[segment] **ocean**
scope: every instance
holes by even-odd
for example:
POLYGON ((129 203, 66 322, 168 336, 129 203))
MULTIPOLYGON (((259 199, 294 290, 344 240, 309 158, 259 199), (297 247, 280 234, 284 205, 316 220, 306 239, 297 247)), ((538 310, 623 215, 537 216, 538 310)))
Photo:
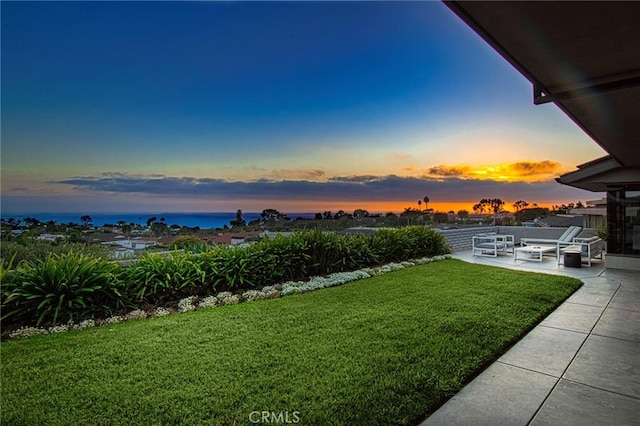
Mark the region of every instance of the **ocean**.
MULTIPOLYGON (((236 212, 228 213, 223 212, 207 213, 196 212, 198 213, 98 213, 88 214, 92 219, 92 225, 100 227, 106 224, 116 224, 120 221, 124 221, 130 223, 145 225, 148 218, 155 216, 157 220, 164 218, 167 225, 177 225, 189 227, 199 227, 202 229, 221 228, 225 225, 230 226, 230 221, 236 219, 236 212)), ((81 222, 80 217, 88 213, 26 213, 22 214, 8 215, 2 214, 2 218, 6 220, 12 218, 21 220, 27 217, 36 218, 42 222, 46 222, 52 220, 59 224, 72 222, 80 224, 81 222)), ((316 215, 313 213, 284 213, 293 220, 299 217, 312 219, 316 215)), ((243 216, 247 223, 252 220, 260 218, 260 213, 244 213, 243 216)))

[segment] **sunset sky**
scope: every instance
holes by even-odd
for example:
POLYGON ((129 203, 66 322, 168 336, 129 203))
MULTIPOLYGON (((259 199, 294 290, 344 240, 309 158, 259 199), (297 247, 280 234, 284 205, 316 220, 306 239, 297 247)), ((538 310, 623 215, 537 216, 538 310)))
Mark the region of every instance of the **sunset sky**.
POLYGON ((2 2, 2 117, 1 163, 2 215, 45 212, 122 212, 259 211, 271 207, 288 213, 364 208, 372 212, 401 211, 428 195, 435 210, 469 209, 482 198, 500 198, 510 203, 520 199, 544 205, 597 199, 600 195, 558 185, 553 178, 605 153, 554 105, 533 106, 531 85, 440 2, 241 2, 2 2))

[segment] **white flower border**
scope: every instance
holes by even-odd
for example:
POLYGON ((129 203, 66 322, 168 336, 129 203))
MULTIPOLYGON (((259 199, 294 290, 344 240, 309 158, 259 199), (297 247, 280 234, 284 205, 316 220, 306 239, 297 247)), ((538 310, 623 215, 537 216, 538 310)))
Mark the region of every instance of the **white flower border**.
MULTIPOLYGON (((318 276, 312 277, 307 281, 291 281, 271 286, 266 286, 259 290, 249 290, 239 294, 234 294, 230 292, 221 292, 214 296, 202 297, 191 296, 180 300, 175 311, 180 313, 266 299, 278 298, 293 294, 298 294, 340 285, 350 282, 381 275, 406 268, 452 258, 451 255, 428 257, 397 263, 390 263, 380 267, 366 268, 350 272, 333 273, 325 277, 318 276)), ((22 338, 38 335, 55 334, 68 331, 85 329, 91 327, 114 324, 126 321, 158 317, 169 315, 172 311, 162 307, 158 307, 152 311, 148 312, 138 309, 121 316, 110 317, 98 323, 91 319, 77 323, 70 323, 47 328, 37 327, 22 327, 13 331, 9 335, 9 339, 22 338)))

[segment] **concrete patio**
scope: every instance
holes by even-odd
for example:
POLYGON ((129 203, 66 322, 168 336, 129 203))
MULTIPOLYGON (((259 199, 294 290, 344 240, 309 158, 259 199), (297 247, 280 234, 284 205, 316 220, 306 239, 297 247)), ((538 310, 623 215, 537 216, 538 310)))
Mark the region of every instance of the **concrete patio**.
POLYGON ((591 267, 571 268, 558 265, 554 257, 545 257, 542 262, 516 260, 511 255, 495 257, 474 256, 470 250, 455 252, 454 257, 470 262, 512 269, 571 276, 582 280, 584 285, 528 334, 426 420, 421 425, 640 425, 640 273, 627 271, 604 269, 604 261, 595 261, 591 267))

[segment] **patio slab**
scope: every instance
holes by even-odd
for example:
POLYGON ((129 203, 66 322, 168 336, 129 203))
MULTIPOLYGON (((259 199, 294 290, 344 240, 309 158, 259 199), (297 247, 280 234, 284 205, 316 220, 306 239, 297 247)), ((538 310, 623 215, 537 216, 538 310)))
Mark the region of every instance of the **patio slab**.
POLYGON ((420 426, 451 425, 526 425, 554 386, 556 379, 547 375, 496 362, 487 369, 425 421, 420 426), (522 414, 530 413, 529 418, 522 414))
POLYGON ((608 269, 603 271, 602 276, 608 278, 620 281, 625 291, 631 291, 640 292, 640 272, 632 271, 614 270, 608 269))
POLYGON ((581 289, 568 298, 566 302, 605 308, 612 299, 616 291, 608 288, 600 288, 596 286, 590 286, 584 285, 581 289))
POLYGON ((554 328, 538 326, 523 338, 497 361, 560 378, 587 337, 587 333, 582 333, 554 328))
POLYGON ((640 342, 640 311, 635 311, 631 310, 607 308, 594 329, 592 334, 603 336, 640 342))
POLYGON ((593 328, 598 320, 604 312, 604 307, 592 306, 566 302, 557 309, 541 322, 541 326, 551 327, 556 328, 583 333, 589 333, 593 328))
POLYGON ((609 391, 635 398, 640 398, 640 342, 636 342, 594 335, 590 335, 573 362, 564 374, 563 378, 609 391))
POLYGON ((640 312, 640 292, 626 290, 626 287, 622 287, 616 294, 613 299, 609 305, 610 308, 619 309, 632 310, 630 311, 640 312))
POLYGON ((595 289, 605 291, 615 291, 620 289, 621 285, 620 281, 602 276, 596 277, 589 277, 581 278, 584 288, 595 289))
POLYGON ((640 400, 584 385, 566 380, 561 380, 545 402, 536 416, 530 424, 538 426, 573 425, 637 425, 640 411, 640 400))

